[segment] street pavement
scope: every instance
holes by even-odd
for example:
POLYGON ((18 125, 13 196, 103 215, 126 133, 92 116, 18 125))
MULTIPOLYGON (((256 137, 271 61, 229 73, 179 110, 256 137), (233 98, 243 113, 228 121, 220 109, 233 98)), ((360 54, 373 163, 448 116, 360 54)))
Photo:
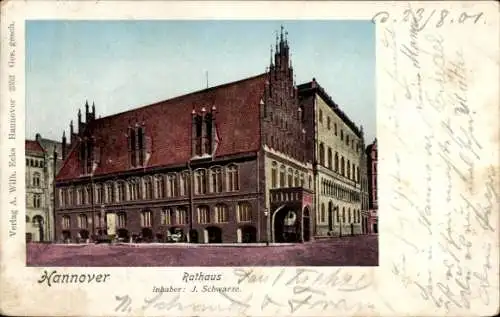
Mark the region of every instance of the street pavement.
POLYGON ((31 243, 27 244, 27 266, 56 266, 91 267, 95 266, 114 267, 213 266, 378 266, 378 235, 363 235, 361 236, 324 239, 300 244, 278 245, 232 245, 226 246, 198 245, 154 244, 75 244, 71 245, 31 243))

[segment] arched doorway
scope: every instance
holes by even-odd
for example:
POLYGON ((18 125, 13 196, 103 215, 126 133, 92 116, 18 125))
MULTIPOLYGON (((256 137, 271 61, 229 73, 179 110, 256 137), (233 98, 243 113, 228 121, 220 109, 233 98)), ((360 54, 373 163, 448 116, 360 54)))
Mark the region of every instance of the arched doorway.
POLYGON ((190 242, 193 243, 199 243, 199 238, 198 231, 194 229, 191 229, 189 232, 190 242))
POLYGON ((256 227, 248 225, 246 226, 241 227, 242 241, 242 243, 253 243, 257 242, 257 231, 256 227))
POLYGON ((208 243, 222 243, 222 230, 218 227, 208 227, 206 228, 208 235, 208 243))
POLYGON ((293 242, 297 242, 299 238, 299 221, 297 213, 293 210, 285 206, 282 206, 275 211, 273 215, 273 227, 272 225, 273 233, 273 241, 279 243, 293 242))
POLYGON ((149 228, 143 228, 141 231, 142 236, 142 240, 145 242, 152 242, 153 238, 153 231, 149 228))
POLYGON ((43 227, 44 223, 43 217, 39 215, 37 215, 33 217, 33 226, 36 228, 38 228, 38 237, 37 241, 44 241, 44 231, 43 227))
MULTIPOLYGON (((302 224, 303 232, 303 240, 306 241, 310 241, 310 225, 311 223, 310 218, 310 214, 309 207, 305 207, 303 211, 303 226, 302 224)), ((333 221, 333 214, 334 213, 330 214, 330 205, 329 208, 329 221, 333 221)), ((333 230, 333 227, 332 229, 329 230, 333 230)))

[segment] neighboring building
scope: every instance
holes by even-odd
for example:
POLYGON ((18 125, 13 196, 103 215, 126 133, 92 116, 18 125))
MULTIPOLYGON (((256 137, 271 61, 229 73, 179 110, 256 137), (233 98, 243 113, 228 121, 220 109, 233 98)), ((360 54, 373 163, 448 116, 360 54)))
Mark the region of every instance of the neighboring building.
POLYGON ((375 138, 374 142, 367 146, 366 153, 368 158, 368 162, 367 166, 368 170, 369 188, 369 220, 368 224, 370 233, 378 233, 378 212, 377 189, 377 151, 377 139, 375 138))
MULTIPOLYGON (((369 227, 369 201, 369 191, 368 168, 368 159, 365 150, 361 152, 360 163, 360 169, 361 189, 360 193, 361 205, 362 229, 362 233, 366 234, 370 232, 369 227)), ((365 149, 364 136, 363 134, 361 149, 365 149)), ((363 133, 363 130, 361 126, 361 132, 363 133)))
POLYGON ((362 234, 361 217, 361 201, 360 166, 362 153, 364 148, 362 132, 348 117, 314 79, 310 82, 299 86, 300 106, 304 113, 303 121, 306 127, 306 137, 307 159, 313 162, 314 176, 314 189, 316 194, 315 207, 317 211, 316 226, 316 234, 320 236, 334 235, 332 236, 362 234))
POLYGON ((102 234, 114 234, 124 239, 140 235, 146 241, 164 241, 168 235, 180 234, 184 240, 203 243, 308 241, 313 235, 315 219, 312 166, 306 152, 306 137, 290 60, 289 47, 282 30, 280 39, 276 43, 276 51, 267 72, 259 75, 102 118, 96 119, 94 105, 85 104, 85 122, 79 109, 77 133, 70 124, 71 147, 67 145, 64 135, 62 149, 65 161, 57 177, 56 230, 58 240, 84 239, 102 234))
POLYGON ((57 151, 61 151, 61 144, 58 142, 42 138, 38 133, 35 140, 25 140, 26 163, 26 241, 52 241, 54 238, 54 204, 53 199, 54 181, 55 175, 62 163, 61 157, 57 157, 57 151))

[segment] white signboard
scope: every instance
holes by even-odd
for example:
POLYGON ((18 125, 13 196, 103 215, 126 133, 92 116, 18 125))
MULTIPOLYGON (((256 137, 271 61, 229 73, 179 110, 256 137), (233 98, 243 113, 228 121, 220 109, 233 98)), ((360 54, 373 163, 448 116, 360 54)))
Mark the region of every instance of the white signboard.
POLYGON ((106 214, 107 232, 108 235, 112 235, 116 234, 116 214, 114 213, 110 213, 106 214))

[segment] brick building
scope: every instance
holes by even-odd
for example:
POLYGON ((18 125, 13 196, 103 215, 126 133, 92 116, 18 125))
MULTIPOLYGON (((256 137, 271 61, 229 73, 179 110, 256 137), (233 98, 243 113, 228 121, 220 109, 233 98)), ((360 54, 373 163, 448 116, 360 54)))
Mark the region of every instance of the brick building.
POLYGON ((114 234, 125 240, 136 234, 149 241, 163 241, 172 234, 180 235, 183 240, 202 243, 307 241, 314 235, 315 221, 312 165, 305 146, 306 132, 290 59, 288 42, 282 31, 269 66, 265 73, 249 78, 200 91, 102 118, 96 118, 95 104, 85 104, 85 119, 79 109, 77 132, 70 123, 70 146, 63 135, 62 149, 64 163, 57 177, 56 224, 56 239, 61 240, 86 239, 93 235, 114 234))
POLYGON ((362 154, 364 150, 364 140, 362 130, 356 126, 332 99, 314 78, 311 82, 299 85, 300 106, 304 113, 303 119, 306 129, 306 139, 307 159, 313 162, 316 219, 316 236, 335 236, 361 234, 362 230, 361 212, 362 208, 361 201, 361 182, 364 171, 359 169, 362 162, 362 154))
POLYGON ((368 225, 370 233, 378 233, 378 212, 377 189, 377 163, 378 157, 377 152, 377 140, 376 137, 372 144, 368 145, 366 149, 367 159, 367 165, 369 184, 369 214, 368 225))

